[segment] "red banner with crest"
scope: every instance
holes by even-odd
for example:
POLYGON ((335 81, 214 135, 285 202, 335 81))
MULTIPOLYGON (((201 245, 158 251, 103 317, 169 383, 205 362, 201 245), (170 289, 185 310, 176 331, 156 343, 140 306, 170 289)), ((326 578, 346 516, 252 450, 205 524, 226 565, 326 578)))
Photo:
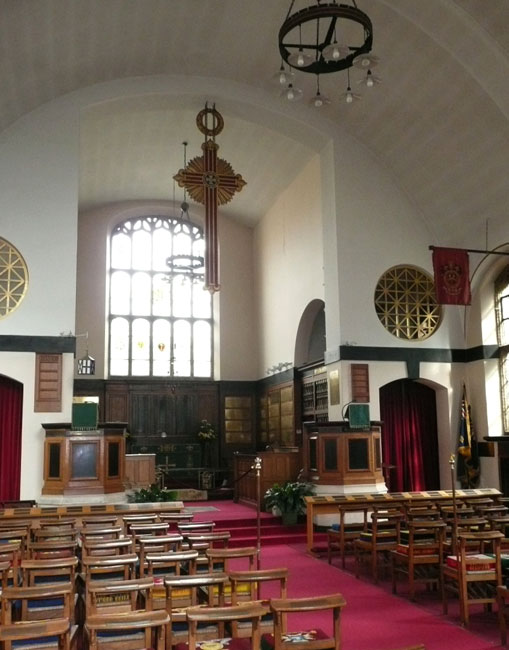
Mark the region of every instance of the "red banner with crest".
POLYGON ((469 273, 469 261, 468 252, 462 249, 444 248, 433 247, 433 262, 436 297, 439 304, 465 305, 469 305, 471 301, 471 295, 469 273))

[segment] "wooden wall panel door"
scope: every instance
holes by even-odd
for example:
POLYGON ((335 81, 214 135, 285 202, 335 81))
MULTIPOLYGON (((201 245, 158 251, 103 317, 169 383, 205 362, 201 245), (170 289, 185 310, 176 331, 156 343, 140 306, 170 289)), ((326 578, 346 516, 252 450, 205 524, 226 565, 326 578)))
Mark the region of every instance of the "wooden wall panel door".
POLYGON ((149 416, 151 416, 151 421, 152 433, 158 434, 165 432, 168 437, 173 437, 176 432, 176 402, 174 394, 158 393, 151 396, 152 407, 149 416))
POLYGON ((105 397, 105 404, 104 413, 105 421, 112 422, 127 422, 129 419, 129 395, 126 385, 119 385, 121 386, 110 387, 106 386, 105 397))
POLYGON ((133 393, 130 398, 130 406, 131 404, 129 422, 131 433, 134 435, 152 435, 155 433, 152 420, 152 395, 145 393, 133 393))
POLYGON ((369 403, 370 399, 369 380, 369 364, 351 364, 351 376, 352 398, 354 402, 361 402, 369 403))

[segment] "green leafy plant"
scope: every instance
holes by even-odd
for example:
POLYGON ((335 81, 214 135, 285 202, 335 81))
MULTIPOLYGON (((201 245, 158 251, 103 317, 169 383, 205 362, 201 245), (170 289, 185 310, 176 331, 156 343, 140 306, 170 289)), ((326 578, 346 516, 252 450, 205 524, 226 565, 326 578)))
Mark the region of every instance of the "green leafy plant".
POLYGON ((142 488, 134 491, 128 495, 128 501, 132 503, 144 503, 165 502, 177 500, 177 493, 175 490, 161 489, 157 484, 153 484, 148 488, 142 488))
POLYGON ((216 434, 213 425, 206 420, 201 420, 199 428, 197 435, 200 441, 205 442, 212 441, 216 439, 216 434))
POLYGON ((313 483, 294 481, 296 482, 289 482, 282 484, 276 483, 266 491, 264 496, 265 504, 268 509, 277 508, 283 516, 287 513, 293 513, 300 514, 304 509, 304 502, 303 497, 310 496, 314 493, 315 487, 313 483))

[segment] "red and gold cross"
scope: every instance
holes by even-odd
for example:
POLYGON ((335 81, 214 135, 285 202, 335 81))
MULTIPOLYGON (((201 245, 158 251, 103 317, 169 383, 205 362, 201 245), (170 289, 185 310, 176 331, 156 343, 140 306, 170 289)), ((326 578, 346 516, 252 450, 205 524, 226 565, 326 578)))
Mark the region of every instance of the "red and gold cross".
POLYGON ((217 157, 218 146, 215 142, 215 137, 223 128, 224 123, 222 116, 214 107, 210 109, 207 104, 197 117, 197 124, 199 129, 206 137, 202 147, 203 155, 192 159, 185 168, 181 169, 174 177, 180 187, 184 187, 194 200, 205 205, 205 287, 212 293, 220 289, 218 260, 219 256, 217 225, 217 206, 228 203, 233 197, 235 193, 241 190, 246 183, 240 174, 235 174, 230 164, 226 161, 217 157), (208 128, 207 120, 209 116, 213 118, 213 126, 208 128))

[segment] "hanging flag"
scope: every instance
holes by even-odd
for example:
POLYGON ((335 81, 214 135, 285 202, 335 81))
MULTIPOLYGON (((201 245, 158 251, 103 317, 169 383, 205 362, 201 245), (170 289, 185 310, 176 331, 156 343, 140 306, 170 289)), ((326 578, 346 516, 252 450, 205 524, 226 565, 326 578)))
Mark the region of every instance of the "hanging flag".
POLYGON ((460 424, 459 428, 458 451, 457 476, 463 488, 474 488, 479 484, 480 470, 477 441, 475 431, 472 424, 471 409, 467 399, 465 386, 463 386, 463 392, 461 404, 460 424))
POLYGON ((469 305, 471 301, 471 297, 469 273, 469 262, 468 251, 461 249, 457 249, 433 247, 433 259, 434 277, 436 297, 439 304, 469 305))

